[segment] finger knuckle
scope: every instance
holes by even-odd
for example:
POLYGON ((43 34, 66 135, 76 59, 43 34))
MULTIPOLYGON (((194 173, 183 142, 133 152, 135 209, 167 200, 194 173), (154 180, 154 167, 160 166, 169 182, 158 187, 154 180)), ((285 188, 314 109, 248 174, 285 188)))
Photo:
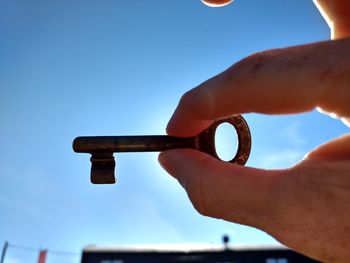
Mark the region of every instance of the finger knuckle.
POLYGON ((265 68, 269 57, 267 52, 259 52, 251 55, 239 61, 226 71, 226 76, 230 79, 234 78, 237 79, 243 79, 248 75, 254 75, 258 73, 260 71, 265 68))

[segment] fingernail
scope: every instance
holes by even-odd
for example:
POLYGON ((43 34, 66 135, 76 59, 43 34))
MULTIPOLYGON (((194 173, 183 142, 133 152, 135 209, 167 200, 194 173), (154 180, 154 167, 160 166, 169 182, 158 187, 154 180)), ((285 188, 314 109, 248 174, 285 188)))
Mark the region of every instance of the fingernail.
POLYGON ((164 153, 160 153, 158 157, 158 160, 160 164, 163 168, 165 170, 171 175, 175 177, 176 173, 175 169, 171 163, 169 159, 169 158, 166 157, 164 153))

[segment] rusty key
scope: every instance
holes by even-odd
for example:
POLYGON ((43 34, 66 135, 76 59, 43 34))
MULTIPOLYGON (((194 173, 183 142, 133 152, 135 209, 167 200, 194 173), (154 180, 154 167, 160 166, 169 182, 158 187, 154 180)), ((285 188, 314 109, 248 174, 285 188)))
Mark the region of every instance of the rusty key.
POLYGON ((113 155, 114 152, 144 152, 163 151, 176 148, 192 148, 207 153, 220 160, 216 152, 215 143, 215 133, 218 126, 223 123, 229 123, 233 125, 236 130, 238 138, 238 148, 235 157, 228 162, 236 164, 244 165, 248 159, 250 153, 251 143, 251 138, 249 128, 244 118, 240 115, 236 115, 231 117, 214 122, 211 126, 196 136, 186 138, 161 135, 139 136, 105 136, 83 137, 77 137, 73 142, 73 148, 75 152, 91 154, 91 182, 95 184, 108 184, 115 183, 115 177, 114 173, 115 167, 115 161, 113 155))

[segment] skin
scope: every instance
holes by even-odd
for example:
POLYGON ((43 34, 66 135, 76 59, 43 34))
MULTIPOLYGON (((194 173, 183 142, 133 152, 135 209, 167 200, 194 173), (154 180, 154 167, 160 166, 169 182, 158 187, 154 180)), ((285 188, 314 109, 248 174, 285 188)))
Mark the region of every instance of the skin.
POLYGON ((223 6, 228 4, 232 2, 234 0, 213 0, 215 1, 209 0, 202 0, 203 3, 209 6, 215 7, 216 6, 223 6))
MULTIPOLYGON (((291 168, 280 170, 266 170, 239 166, 219 161, 201 152, 188 149, 178 149, 166 151, 160 154, 159 160, 164 169, 177 179, 187 192, 190 199, 196 209, 203 215, 222 219, 258 228, 268 233, 287 246, 308 256, 324 262, 350 262, 350 133, 325 143, 308 153, 306 157, 291 168)), ((167 127, 168 135, 185 137, 195 135, 206 128, 215 120, 235 114, 254 112, 266 114, 285 114, 305 112, 318 108, 321 112, 330 114, 348 123, 350 115, 350 1, 346 0, 319 0, 314 2, 330 26, 333 40, 306 45, 266 51, 254 54, 238 62, 225 71, 184 94, 167 127)), ((223 1, 205 0, 213 4, 223 1)))

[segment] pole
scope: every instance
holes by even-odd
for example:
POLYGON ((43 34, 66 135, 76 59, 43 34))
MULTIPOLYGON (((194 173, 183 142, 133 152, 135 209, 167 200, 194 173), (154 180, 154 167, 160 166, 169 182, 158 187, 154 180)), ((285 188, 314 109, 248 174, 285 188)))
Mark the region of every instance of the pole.
POLYGON ((47 250, 43 250, 41 249, 39 254, 38 263, 44 263, 46 262, 47 250))
POLYGON ((0 263, 4 263, 5 255, 9 244, 8 241, 6 241, 3 248, 1 258, 0 263))

